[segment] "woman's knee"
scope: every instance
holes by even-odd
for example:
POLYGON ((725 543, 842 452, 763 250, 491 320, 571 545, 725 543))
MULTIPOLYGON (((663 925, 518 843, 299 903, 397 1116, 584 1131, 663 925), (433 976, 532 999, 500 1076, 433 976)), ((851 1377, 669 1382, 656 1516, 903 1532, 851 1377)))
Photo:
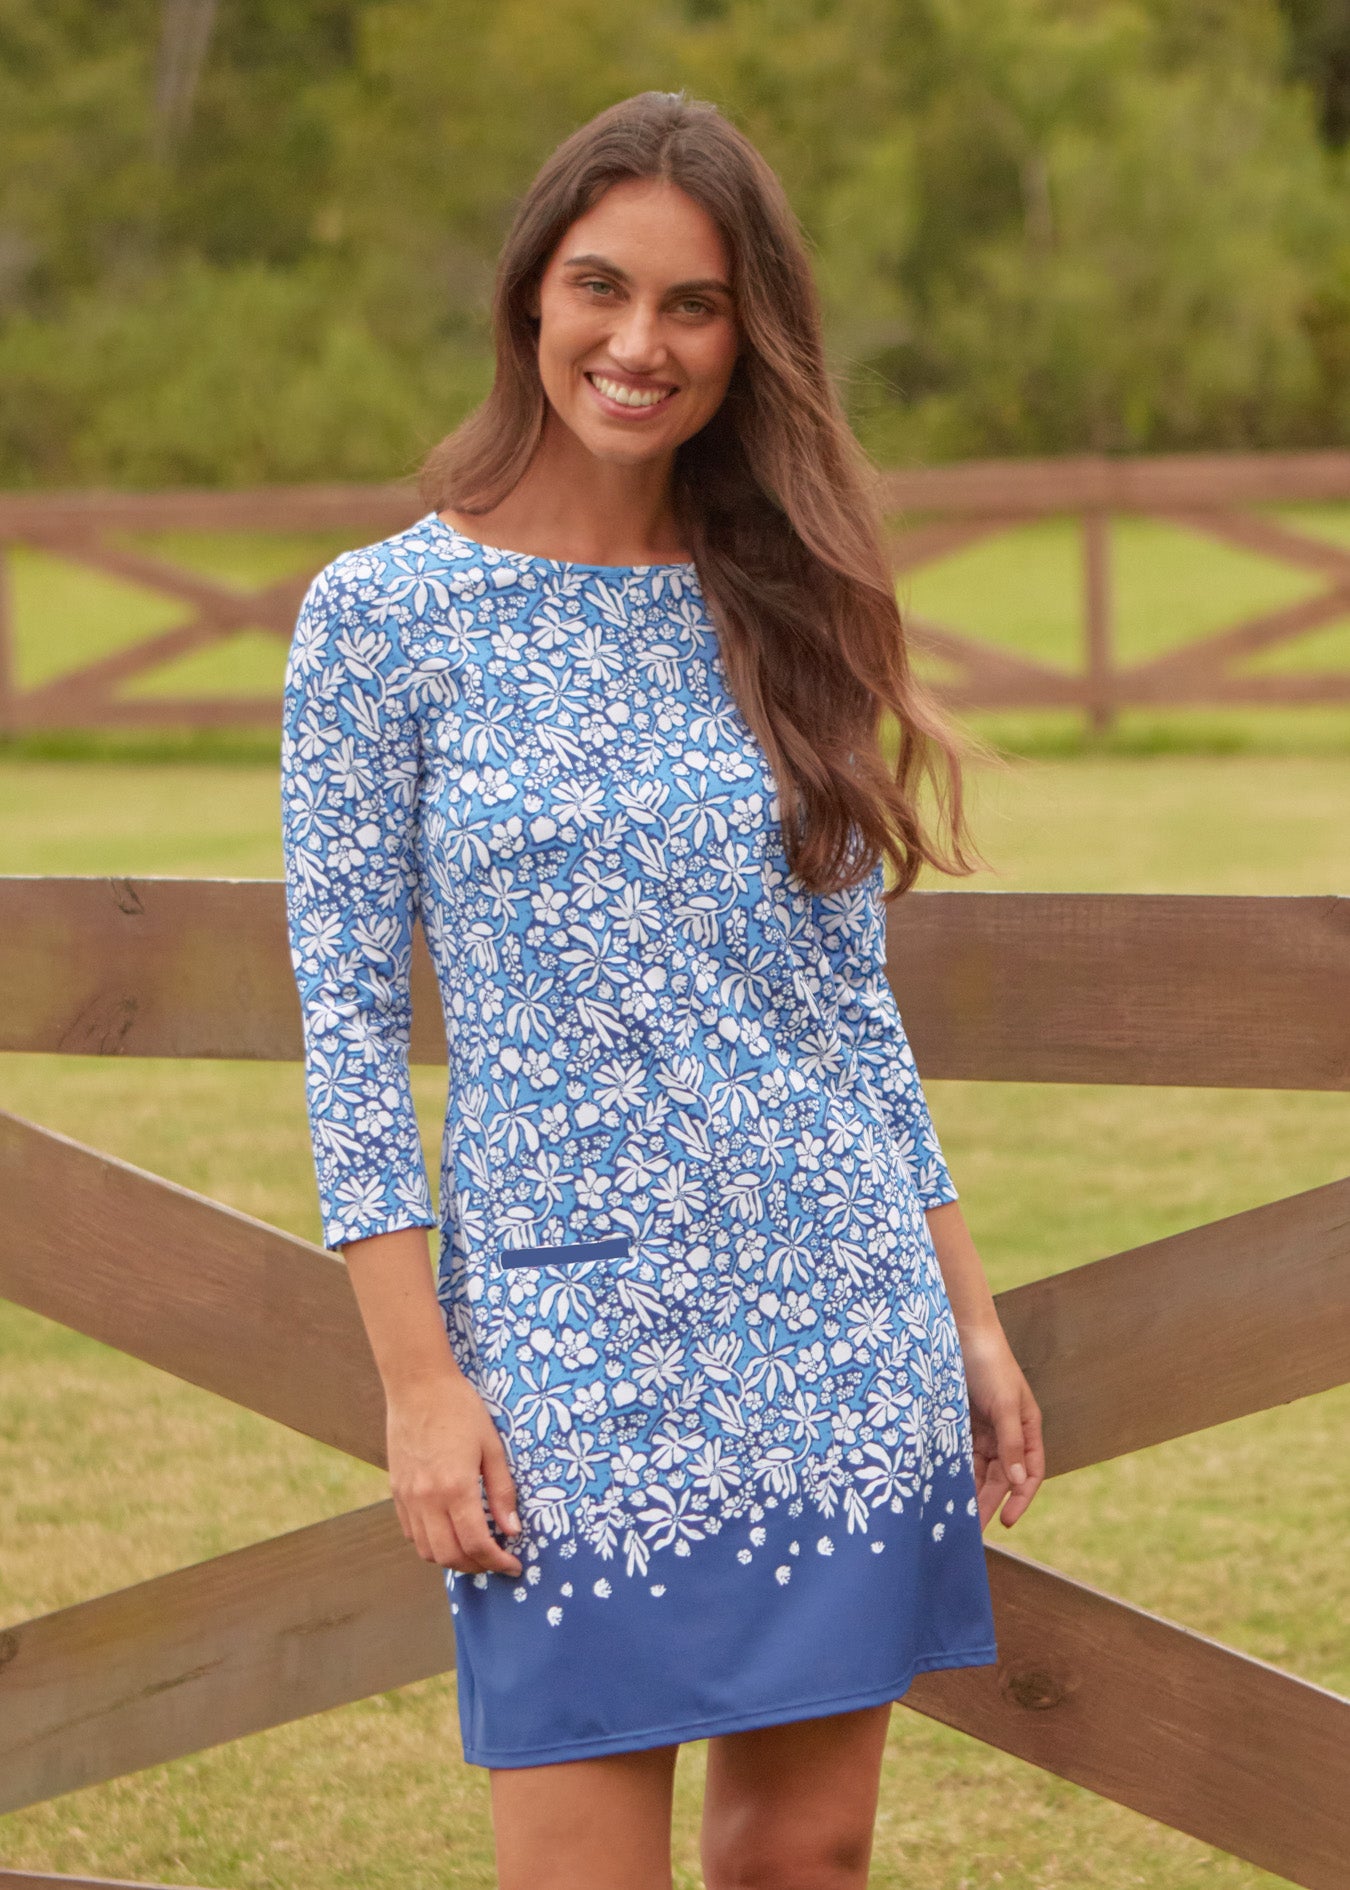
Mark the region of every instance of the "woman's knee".
POLYGON ((725 1840, 710 1840, 704 1847, 703 1865, 705 1890, 865 1890, 872 1847, 871 1829, 800 1833, 742 1831, 725 1840))

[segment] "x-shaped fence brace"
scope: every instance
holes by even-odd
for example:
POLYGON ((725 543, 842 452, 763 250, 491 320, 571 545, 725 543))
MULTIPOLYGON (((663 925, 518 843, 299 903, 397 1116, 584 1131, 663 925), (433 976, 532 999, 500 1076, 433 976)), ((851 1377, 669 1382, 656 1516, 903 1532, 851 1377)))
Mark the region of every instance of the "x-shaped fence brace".
MULTIPOLYGON (((913 892, 888 915, 888 968, 924 1075, 976 1079, 1350 1089, 1350 899, 913 892)), ((0 1635, 0 1811, 14 1809, 451 1669, 455 1646, 440 1572, 415 1556, 386 1501, 27 1622, 0 1635)), ((1350 1853, 1350 1702, 1007 1551, 988 1546, 999 1664, 919 1676, 903 1704, 1314 1890, 1343 1890, 1350 1853)), ((18 1117, 0 1111, 0 1293, 21 1305, 372 1464, 384 1462, 382 1392, 341 1260, 311 1244, 18 1117)), ((1043 1410, 1048 1468, 1054 1476, 1350 1381, 1350 1178, 1002 1292, 998 1312, 1043 1410)), ((297 1059, 302 1044, 278 881, 0 879, 0 1049, 85 1054, 297 1059)), ((446 1051, 431 966, 419 935, 414 971, 413 1059, 443 1063, 446 1051)), ((0 1890, 84 1883, 0 1870, 0 1890)))
POLYGON ((902 577, 1036 518, 1078 514, 1082 527, 1084 668, 1076 672, 1028 658, 912 612, 907 622, 913 644, 942 660, 952 673, 938 685, 945 700, 959 708, 1085 707, 1102 724, 1123 707, 1240 704, 1271 706, 1350 702, 1350 671, 1243 674, 1241 662, 1350 615, 1350 549, 1254 510, 1274 503, 1350 499, 1350 454, 1330 452, 1292 455, 1187 455, 977 463, 889 474, 883 488, 894 513, 929 515, 892 536, 893 569, 902 577), (1247 618, 1144 660, 1122 666, 1115 653, 1109 523, 1114 513, 1154 519, 1325 578, 1326 587, 1311 597, 1247 618))
MULTIPOLYGON (((999 533, 1048 515, 1077 515, 1082 526, 1083 666, 1075 669, 1035 660, 912 612, 908 629, 916 648, 940 659, 948 672, 933 686, 956 709, 1083 708, 1101 725, 1125 707, 1350 703, 1350 671, 1244 674, 1242 662, 1350 615, 1350 550, 1255 509, 1284 501, 1350 499, 1350 453, 1323 453, 984 462, 885 474, 880 491, 889 516, 909 521, 890 540, 894 569, 901 578, 999 533), (1325 578, 1319 592, 1132 663, 1119 663, 1113 621, 1110 522, 1115 513, 1154 518, 1325 578)), ((276 488, 256 492, 0 496, 0 542, 34 547, 181 601, 189 613, 176 626, 27 689, 16 684, 0 581, 0 728, 20 729, 100 724, 276 724, 275 697, 122 697, 122 686, 172 661, 244 631, 260 629, 288 641, 313 564, 253 591, 221 583, 136 544, 136 536, 170 531, 343 532, 362 543, 412 524, 423 508, 409 485, 276 488)))
POLYGON ((354 543, 399 530, 414 521, 421 509, 408 486, 286 488, 271 492, 0 496, 0 543, 24 545, 180 602, 189 612, 179 624, 26 689, 14 680, 13 629, 0 585, 0 727, 13 729, 118 724, 277 724, 277 696, 118 697, 123 685, 241 632, 261 629, 288 643, 304 592, 314 574, 313 562, 265 586, 248 590, 216 580, 134 543, 136 536, 177 531, 291 533, 351 531, 354 543))

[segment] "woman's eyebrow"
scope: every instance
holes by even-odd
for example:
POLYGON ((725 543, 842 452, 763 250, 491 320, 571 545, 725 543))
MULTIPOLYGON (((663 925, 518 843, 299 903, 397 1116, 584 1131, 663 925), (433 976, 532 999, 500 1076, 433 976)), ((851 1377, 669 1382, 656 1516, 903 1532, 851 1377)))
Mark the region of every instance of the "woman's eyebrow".
MULTIPOLYGON (((563 266, 567 268, 583 266, 602 269, 626 285, 632 285, 632 276, 608 259, 592 252, 566 258, 563 266)), ((689 293, 693 291, 707 291, 720 292, 729 296, 733 292, 728 284, 717 278, 699 278, 671 285, 667 293, 689 293)))

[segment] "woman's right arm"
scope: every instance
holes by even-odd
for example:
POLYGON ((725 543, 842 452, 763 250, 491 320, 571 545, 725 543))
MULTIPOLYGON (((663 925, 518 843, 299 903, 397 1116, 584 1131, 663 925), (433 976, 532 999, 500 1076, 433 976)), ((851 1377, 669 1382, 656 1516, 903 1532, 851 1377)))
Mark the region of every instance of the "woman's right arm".
POLYGON ((287 663, 282 716, 281 803, 288 931, 304 1029, 306 1088, 325 1245, 342 1250, 386 1393, 390 1481, 404 1532, 426 1559, 470 1571, 519 1572, 518 1559, 491 1540, 478 1481, 486 1484, 493 1513, 507 1534, 516 1499, 503 1442, 482 1399, 454 1359, 436 1297, 425 1232, 436 1224, 409 1079, 410 975, 416 900, 415 855, 420 738, 407 684, 409 670, 392 625, 371 620, 369 556, 340 558, 313 582, 301 608, 287 663))
POLYGON ((492 1571, 519 1576, 520 1560, 493 1540, 481 1505, 480 1479, 501 1534, 519 1534, 515 1486, 501 1437, 481 1397, 454 1359, 437 1301, 424 1229, 403 1228, 351 1243, 344 1248, 347 1268, 385 1390, 388 1461, 392 1492, 402 1529, 424 1560, 470 1572, 492 1571))

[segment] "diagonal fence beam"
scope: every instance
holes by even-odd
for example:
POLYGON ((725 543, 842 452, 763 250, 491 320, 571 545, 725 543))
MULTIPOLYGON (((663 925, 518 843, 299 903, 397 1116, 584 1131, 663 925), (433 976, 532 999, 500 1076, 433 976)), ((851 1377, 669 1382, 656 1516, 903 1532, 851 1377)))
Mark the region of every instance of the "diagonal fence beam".
POLYGON ((890 531, 887 542, 893 572, 897 579, 911 575, 930 564, 952 556, 1002 532, 1015 529, 1026 521, 1013 514, 1002 517, 997 516, 968 519, 933 518, 907 527, 902 525, 890 531))
POLYGON ((1080 675, 1064 671, 969 636, 941 622, 915 614, 908 619, 909 633, 915 647, 964 668, 967 678, 949 685, 949 691, 963 691, 996 697, 1000 706, 1022 701, 1040 703, 1060 701, 1072 705, 1081 699, 1083 680, 1080 675))
POLYGON ((1049 1466, 1058 1475, 1350 1382, 1350 1178, 1220 1219, 996 1295, 1001 1322, 1042 1408, 1049 1466))
MULTIPOLYGON (((1263 687, 1268 677, 1233 677, 1230 664, 1293 641, 1344 616, 1350 607, 1349 581, 1339 587, 1246 619, 1204 638, 1178 645, 1155 657, 1119 670, 1117 679, 1124 698, 1135 704, 1170 704, 1203 699, 1206 693, 1236 680, 1263 687)), ((1308 676, 1299 680, 1319 682, 1337 679, 1308 676)), ((1338 681, 1350 680, 1343 671, 1338 681)))
POLYGON ((1343 1890, 1350 1839, 1350 1701, 1008 1552, 986 1549, 1000 1657, 996 1669, 958 1669, 916 1677, 903 1702, 915 1710, 1311 1890, 1343 1890))
POLYGON ((1160 509, 1154 515, 1166 522, 1263 557, 1350 582, 1350 550, 1330 540, 1298 529, 1286 522, 1251 511, 1193 505, 1160 509))
POLYGON ((185 1886, 172 1886, 124 1880, 113 1880, 63 1874, 0 1868, 0 1890, 188 1890, 185 1886))
MULTIPOLYGON (((384 1398, 343 1264, 306 1242, 7 1112, 0 1112, 0 1295, 369 1463, 384 1463, 384 1398)), ((1043 1408, 1048 1469, 1056 1474, 1350 1382, 1350 1179, 1278 1201, 1001 1293, 995 1299, 1009 1339, 1043 1408)))
POLYGON ((392 1502, 385 1501, 38 1618, 0 1633, 0 1814, 428 1677, 454 1666, 453 1630, 442 1573, 420 1559, 401 1534, 392 1502))
MULTIPOLYGON (((44 1796, 160 1760, 442 1669, 451 1662, 443 1591, 397 1532, 389 1505, 339 1519, 13 1630, 0 1643, 0 1717, 15 1751, 0 1749, 11 1790, 44 1796), (277 1650, 323 1643, 323 1672, 281 1690, 240 1674, 290 1672, 277 1650), (399 1624, 389 1667, 369 1657, 368 1640, 386 1633, 361 1597, 388 1596, 399 1624), (356 1600, 322 1585, 334 1569, 348 1569, 356 1600), (438 1667, 417 1637, 439 1636, 438 1667), (90 1671, 102 1659, 114 1664, 104 1681, 90 1671), (393 1579, 400 1557, 410 1588, 393 1579), (142 1676, 129 1685, 123 1660, 142 1676)), ((926 1677, 905 1702, 1318 1890, 1334 1881, 1318 1861, 1321 1792, 1348 1745, 1343 1702, 1062 1579, 1010 1557, 990 1550, 1000 1621, 1001 1691, 947 1704, 977 1673, 926 1677), (1183 1724, 1165 1713, 1164 1764, 1150 1761, 1158 1699, 1200 1659, 1183 1724), (1206 1783, 1195 1801, 1175 1802, 1176 1740, 1203 1758, 1206 1783), (1119 1707, 1121 1674, 1134 1675, 1141 1640, 1160 1651, 1142 1695, 1148 1710, 1119 1707), (1088 1729, 1047 1735, 1047 1708, 1081 1696, 1092 1680, 1088 1729), (1259 1770, 1265 1801, 1250 1835, 1251 1796, 1233 1782, 1259 1770), (1231 1699, 1247 1707, 1239 1749, 1223 1745, 1231 1699), (1141 1751, 1111 1770, 1124 1721, 1141 1751), (1305 1793, 1291 1813, 1289 1754, 1305 1793), (1279 1729, 1274 1758, 1260 1745, 1268 1727, 1279 1729), (1288 1850, 1289 1825, 1303 1832, 1303 1850, 1288 1850), (1087 1665, 1064 1666, 1071 1643, 1087 1665)), ((382 1430, 378 1384, 341 1265, 292 1238, 16 1118, 0 1116, 0 1181, 13 1208, 0 1239, 0 1288, 16 1299, 375 1462, 382 1430), (270 1299, 291 1267, 303 1284, 270 1299), (44 1214, 62 1200, 68 1204, 47 1235, 44 1214), (337 1413, 323 1399, 333 1384, 344 1390, 337 1413)), ((1346 1374, 1335 1345, 1309 1351, 1310 1332, 1342 1334, 1348 1184, 1336 1184, 999 1296, 1015 1346, 1044 1333, 1047 1357, 1027 1365, 1046 1413, 1051 1468, 1094 1459, 1087 1451, 1137 1446, 1213 1420, 1206 1406, 1177 1398, 1178 1380, 1195 1371, 1202 1307, 1221 1329, 1225 1308, 1238 1305, 1246 1341, 1222 1329, 1209 1342, 1246 1358, 1216 1389, 1221 1416, 1300 1394, 1270 1371, 1289 1355, 1304 1390, 1346 1374), (1142 1360, 1118 1321, 1162 1275, 1172 1257, 1168 1294, 1184 1311, 1170 1334, 1156 1311, 1142 1360), (1281 1324, 1291 1296, 1269 1258, 1278 1241, 1331 1297, 1281 1324), (1129 1443, 1112 1430, 1123 1388, 1105 1367, 1125 1347, 1153 1389, 1124 1403, 1129 1443)))
POLYGON ((381 1385, 342 1261, 266 1224, 0 1110, 0 1296, 366 1462, 384 1464, 384 1405, 381 1385))
MULTIPOLYGON (((0 1638, 0 1811, 10 1810, 449 1670, 456 1652, 442 1577, 403 1541, 390 1502, 370 1507, 32 1621, 0 1638)), ((1000 1657, 998 1666, 922 1675, 903 1697, 905 1705, 1313 1890, 1339 1890, 1350 1833, 1350 1703, 1017 1556, 989 1547, 987 1553, 1000 1657)))

